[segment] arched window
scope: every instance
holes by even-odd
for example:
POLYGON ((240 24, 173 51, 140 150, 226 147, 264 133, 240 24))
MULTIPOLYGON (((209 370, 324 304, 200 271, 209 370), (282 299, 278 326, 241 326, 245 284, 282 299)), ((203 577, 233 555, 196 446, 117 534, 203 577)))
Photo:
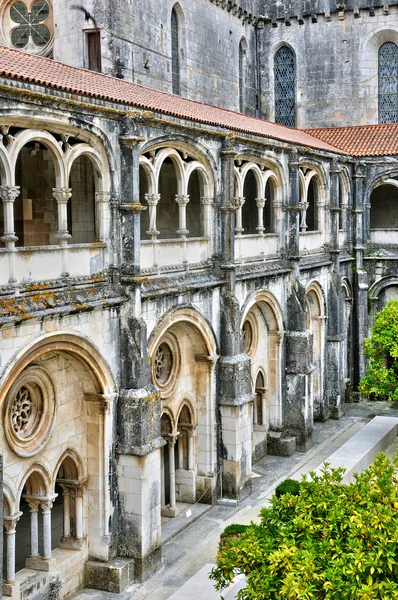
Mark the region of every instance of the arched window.
POLYGON ((274 66, 274 83, 275 105, 275 122, 281 124, 292 127, 296 127, 296 86, 295 63, 295 59, 293 51, 288 46, 283 46, 275 53, 274 66))
POLYGON ((239 111, 244 113, 245 96, 245 92, 244 88, 245 82, 244 74, 245 68, 245 63, 246 47, 247 45, 245 39, 241 39, 239 46, 239 111))
POLYGON ((379 64, 378 68, 379 80, 379 98, 378 102, 379 110, 379 123, 393 123, 398 122, 398 46, 392 42, 386 42, 379 49, 379 64))
POLYGON ((171 47, 172 69, 172 93, 179 95, 180 93, 180 75, 179 52, 179 35, 178 20, 177 13, 174 7, 171 14, 171 47))

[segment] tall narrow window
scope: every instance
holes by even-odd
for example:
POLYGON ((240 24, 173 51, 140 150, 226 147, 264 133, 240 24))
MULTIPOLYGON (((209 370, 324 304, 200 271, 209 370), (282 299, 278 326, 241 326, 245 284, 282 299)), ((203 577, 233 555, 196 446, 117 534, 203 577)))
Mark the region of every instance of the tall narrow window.
POLYGON ((244 69, 245 47, 245 41, 241 40, 239 47, 239 111, 244 113, 244 69))
POLYGON ((101 72, 101 36, 100 30, 95 30, 86 32, 87 40, 88 64, 88 68, 92 71, 101 72))
POLYGON ((398 46, 390 41, 382 45, 379 50, 379 64, 378 68, 379 80, 379 123, 393 123, 398 122, 398 46))
POLYGON ((275 104, 275 122, 292 127, 296 127, 296 88, 295 59, 293 51, 288 46, 283 46, 275 53, 274 66, 274 82, 275 104))
POLYGON ((179 39, 178 20, 176 10, 173 8, 171 15, 171 39, 172 75, 172 89, 173 93, 179 95, 180 93, 180 75, 179 52, 179 39))

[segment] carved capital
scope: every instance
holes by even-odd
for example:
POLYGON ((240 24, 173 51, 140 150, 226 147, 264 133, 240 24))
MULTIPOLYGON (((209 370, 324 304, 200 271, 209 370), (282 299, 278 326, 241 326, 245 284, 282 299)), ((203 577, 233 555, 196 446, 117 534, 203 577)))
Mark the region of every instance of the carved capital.
POLYGON ((100 192, 95 192, 95 202, 98 203, 109 203, 111 198, 111 194, 110 192, 98 191, 100 192))
POLYGON ((266 199, 264 198, 257 198, 255 199, 257 208, 263 209, 265 205, 266 201, 266 199))
POLYGON ((19 196, 20 190, 20 186, 0 186, 0 196, 3 202, 14 202, 17 197, 19 196))
POLYGON ((145 197, 145 199, 148 205, 151 206, 157 206, 158 202, 159 203, 161 196, 160 194, 147 194, 146 192, 145 197))
POLYGON ((65 203, 66 204, 70 198, 72 194, 72 189, 70 188, 65 187, 61 188, 53 188, 53 196, 59 204, 65 203))
POLYGON ((189 203, 189 199, 190 201, 189 195, 176 195, 175 199, 179 207, 185 207, 189 203))
POLYGON ((204 205, 213 205, 214 203, 214 198, 212 197, 202 197, 201 200, 201 204, 204 205))

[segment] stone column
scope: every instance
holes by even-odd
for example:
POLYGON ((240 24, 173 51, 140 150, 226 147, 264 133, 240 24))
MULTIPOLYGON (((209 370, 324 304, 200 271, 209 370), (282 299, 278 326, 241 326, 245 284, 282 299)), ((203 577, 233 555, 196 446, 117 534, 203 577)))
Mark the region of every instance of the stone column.
POLYGON ((4 220, 4 232, 0 232, 2 235, 1 240, 5 242, 6 249, 13 250, 15 247, 15 242, 19 240, 15 235, 14 212, 14 207, 15 199, 19 196, 20 190, 20 186, 0 186, 0 196, 3 202, 4 220))
POLYGON ((96 212, 95 216, 96 220, 96 232, 98 242, 103 242, 108 239, 109 217, 109 207, 111 196, 109 192, 100 191, 95 193, 95 200, 96 212))
POLYGON ((353 176, 353 239, 355 258, 354 289, 354 325, 353 330, 354 336, 354 346, 353 351, 356 358, 354 362, 354 384, 356 387, 366 371, 366 362, 364 354, 364 349, 365 339, 368 334, 368 303, 367 299, 368 291, 368 277, 363 262, 363 257, 365 249, 364 240, 364 226, 363 222, 364 200, 364 181, 366 176, 365 167, 358 162, 355 165, 353 176))
POLYGON ((84 536, 83 525, 83 493, 84 489, 83 486, 76 486, 75 505, 75 532, 76 540, 82 540, 84 536))
POLYGON ((71 534, 70 509, 70 496, 71 496, 69 487, 65 485, 61 485, 63 492, 63 539, 66 540, 70 538, 71 534))
POLYGON ((175 469, 175 452, 174 450, 177 438, 176 436, 172 436, 167 440, 169 451, 169 473, 170 495, 170 509, 173 510, 176 508, 176 492, 175 469))
POLYGON ((256 198, 256 204, 258 211, 258 224, 256 228, 257 232, 261 235, 263 235, 265 230, 263 218, 263 210, 265 206, 266 199, 264 198, 256 198))
POLYGON ((300 202, 300 216, 301 214, 300 223, 300 232, 305 233, 308 227, 307 224, 306 220, 307 212, 309 205, 309 203, 304 200, 300 202))
POLYGON ((39 499, 28 499, 28 504, 30 509, 31 519, 31 558, 37 558, 39 555, 39 525, 38 521, 40 501, 39 499))
POLYGON ((236 213, 236 222, 235 233, 236 237, 240 237, 244 231, 244 229, 242 226, 242 208, 246 199, 243 197, 235 197, 233 200, 234 204, 237 208, 236 213))
POLYGON ((177 233, 181 239, 185 240, 189 232, 186 227, 186 207, 189 202, 189 195, 176 195, 175 199, 179 207, 179 228, 177 229, 177 233))
POLYGON ((157 216, 157 206, 161 198, 160 194, 145 194, 145 199, 148 205, 149 211, 149 229, 145 232, 151 237, 152 241, 156 241, 157 237, 160 233, 157 229, 157 222, 156 224, 157 216))
POLYGON ((213 197, 202 197, 201 202, 203 213, 203 235, 211 241, 213 237, 213 209, 214 201, 213 197))
POLYGON ((251 487, 252 424, 250 410, 250 404, 253 400, 249 357, 243 354, 240 326, 240 314, 239 303, 235 295, 236 283, 235 243, 234 226, 234 213, 241 208, 242 198, 234 197, 234 159, 236 155, 233 138, 227 137, 221 155, 222 199, 221 215, 222 221, 221 235, 222 253, 221 269, 226 279, 221 299, 221 333, 220 384, 219 395, 220 415, 219 446, 222 450, 220 467, 222 480, 221 485, 223 495, 231 498, 242 499, 250 493, 251 487))
POLYGON ((58 214, 58 230, 55 237, 59 240, 59 246, 66 246, 68 241, 72 236, 68 233, 67 210, 67 206, 68 202, 72 195, 72 188, 62 187, 64 188, 53 188, 53 196, 57 202, 58 214))
POLYGON ((119 208, 121 214, 122 256, 122 264, 121 266, 122 276, 129 277, 138 275, 140 271, 141 220, 141 212, 147 208, 140 203, 139 188, 139 146, 145 139, 136 135, 134 123, 128 117, 123 123, 122 133, 119 138, 121 158, 121 186, 122 190, 121 201, 119 208))
POLYGON ((288 257, 290 261, 294 261, 295 267, 295 276, 298 277, 299 245, 299 216, 303 206, 300 203, 300 193, 299 172, 300 164, 297 159, 297 155, 293 152, 289 159, 289 174, 290 196, 288 206, 288 257))
POLYGON ((51 519, 51 515, 53 504, 54 499, 48 499, 41 501, 40 505, 42 510, 43 526, 43 559, 50 560, 52 556, 52 536, 51 519))
POLYGON ((14 203, 20 192, 19 186, 0 186, 0 196, 3 202, 4 220, 4 232, 1 232, 1 239, 5 244, 6 249, 9 251, 9 283, 11 284, 16 282, 15 273, 15 242, 19 240, 15 234, 14 213, 14 203))
POLYGON ((193 470, 194 468, 194 445, 193 428, 188 429, 188 470, 193 470))
POLYGON ((5 516, 3 522, 6 534, 6 565, 5 584, 15 584, 15 546, 16 526, 23 512, 21 512, 11 517, 5 516))
POLYGON ((340 174, 341 170, 335 161, 333 161, 330 172, 330 254, 333 264, 333 269, 329 279, 328 302, 327 338, 325 368, 325 399, 323 412, 320 416, 322 421, 331 416, 338 419, 342 414, 344 399, 343 363, 342 365, 344 337, 344 305, 341 284, 339 234, 339 222, 340 208, 339 204, 340 174))

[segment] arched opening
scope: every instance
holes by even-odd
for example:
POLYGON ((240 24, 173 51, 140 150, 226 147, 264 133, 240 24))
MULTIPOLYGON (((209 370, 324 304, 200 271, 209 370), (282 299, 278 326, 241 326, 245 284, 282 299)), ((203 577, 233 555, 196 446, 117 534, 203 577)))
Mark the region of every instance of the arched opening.
POLYGON ((380 46, 378 56, 378 103, 379 123, 394 123, 398 122, 398 46, 392 42, 386 42, 380 46))
POLYGON ((176 7, 173 7, 171 14, 171 52, 172 90, 173 94, 179 95, 181 91, 180 78, 180 37, 178 17, 176 7))
POLYGON ((254 174, 252 170, 249 170, 246 175, 244 182, 243 193, 245 200, 242 209, 242 223, 244 234, 257 234, 258 218, 258 210, 256 204, 256 198, 258 197, 257 188, 257 182, 254 174))
MULTIPOLYGON (((65 560, 65 554, 52 552, 61 547, 83 552, 76 567, 76 576, 82 580, 88 545, 92 554, 106 561, 108 549, 102 544, 110 516, 109 490, 107 485, 109 466, 104 449, 104 431, 108 429, 107 418, 100 404, 107 389, 110 374, 101 371, 105 362, 86 341, 65 334, 61 337, 55 335, 49 336, 28 350, 13 367, 0 391, 4 415, 0 429, 0 442, 4 459, 4 484, 13 489, 17 510, 14 527, 15 552, 10 571, 25 568, 43 571, 49 560, 55 558, 57 562, 65 560), (68 512, 64 487, 71 487, 68 512), (30 456, 37 456, 37 465, 30 466, 30 456), (68 519, 70 526, 70 540, 74 542, 67 545, 68 519), (101 512, 88 510, 89 505, 101 508, 101 512), (80 486, 86 486, 80 500, 80 486), (85 474, 90 471, 90 477, 86 482, 85 474), (78 453, 81 459, 76 460, 78 453)), ((67 571, 62 567, 59 572, 64 586, 67 571)), ((31 575, 29 570, 19 576, 25 582, 31 575)))
POLYGON ((319 195, 319 183, 317 177, 313 176, 310 181, 308 186, 307 197, 307 201, 308 205, 306 213, 306 217, 307 231, 318 231, 319 229, 318 207, 319 195))
POLYGON ((191 174, 189 179, 188 186, 189 203, 188 203, 186 211, 187 228, 189 232, 189 237, 201 237, 203 234, 203 220, 201 212, 201 197, 203 194, 201 191, 202 186, 201 185, 200 176, 198 170, 194 170, 191 174))
POLYGON ((262 426, 267 424, 267 416, 268 418, 266 403, 265 404, 266 396, 266 388, 263 374, 259 371, 255 384, 255 401, 253 415, 253 421, 254 425, 262 426))
POLYGON ((253 410, 253 456, 256 461, 267 453, 267 431, 272 430, 279 431, 282 425, 282 321, 280 309, 272 295, 265 291, 257 294, 252 305, 245 315, 242 326, 244 336, 245 352, 251 359, 251 373, 255 398, 253 410))
POLYGON ((15 184, 20 187, 20 193, 14 203, 15 234, 18 238, 16 246, 41 246, 57 244, 56 232, 58 228, 57 205, 53 195, 53 190, 56 186, 56 180, 54 162, 50 151, 40 141, 29 141, 21 150, 18 156, 15 169, 15 184))
POLYGON ((370 199, 370 229, 398 229, 398 180, 397 182, 397 186, 389 184, 384 184, 377 187, 372 191, 370 199))
POLYGON ((95 175, 94 166, 89 157, 85 155, 81 155, 76 158, 72 165, 70 173, 69 184, 72 191, 72 195, 68 202, 68 226, 69 232, 72 236, 71 243, 91 243, 96 241, 95 220, 95 175))
POLYGON ((266 200, 264 210, 264 219, 265 233, 275 233, 274 210, 273 206, 275 198, 275 183, 270 176, 267 181, 265 191, 265 196, 266 200))
POLYGON ((67 454, 60 464, 56 477, 55 484, 55 492, 58 494, 57 499, 62 508, 62 514, 60 520, 60 530, 57 535, 61 534, 59 545, 64 548, 74 549, 82 547, 85 527, 84 522, 83 498, 85 481, 79 481, 78 467, 73 457, 67 454))
POLYGON ((324 368, 324 310, 321 291, 314 288, 309 288, 306 295, 307 313, 307 328, 311 331, 313 338, 313 361, 314 369, 311 375, 312 392, 310 409, 312 409, 314 420, 321 421, 325 419, 324 414, 324 392, 323 388, 324 382, 323 372, 324 368))
POLYGON ((177 231, 179 227, 179 208, 175 198, 178 193, 177 175, 175 166, 171 158, 167 157, 164 161, 161 168, 159 176, 159 189, 160 199, 157 212, 157 227, 160 233, 159 237, 162 239, 173 239, 177 237, 177 231))
POLYGON ((275 122, 284 125, 292 127, 296 127, 296 85, 295 58, 293 50, 287 46, 282 46, 277 50, 274 60, 274 91, 275 113, 275 122))
POLYGON ((212 502, 215 491, 215 482, 214 471, 217 459, 216 454, 214 429, 215 425, 215 395, 214 362, 212 358, 215 351, 213 334, 197 312, 190 309, 183 309, 172 314, 169 327, 165 321, 150 346, 150 351, 153 383, 160 392, 163 415, 161 423, 162 434, 169 446, 163 450, 163 479, 162 514, 166 517, 176 516, 181 509, 180 503, 195 503, 198 498, 203 502, 212 502))

